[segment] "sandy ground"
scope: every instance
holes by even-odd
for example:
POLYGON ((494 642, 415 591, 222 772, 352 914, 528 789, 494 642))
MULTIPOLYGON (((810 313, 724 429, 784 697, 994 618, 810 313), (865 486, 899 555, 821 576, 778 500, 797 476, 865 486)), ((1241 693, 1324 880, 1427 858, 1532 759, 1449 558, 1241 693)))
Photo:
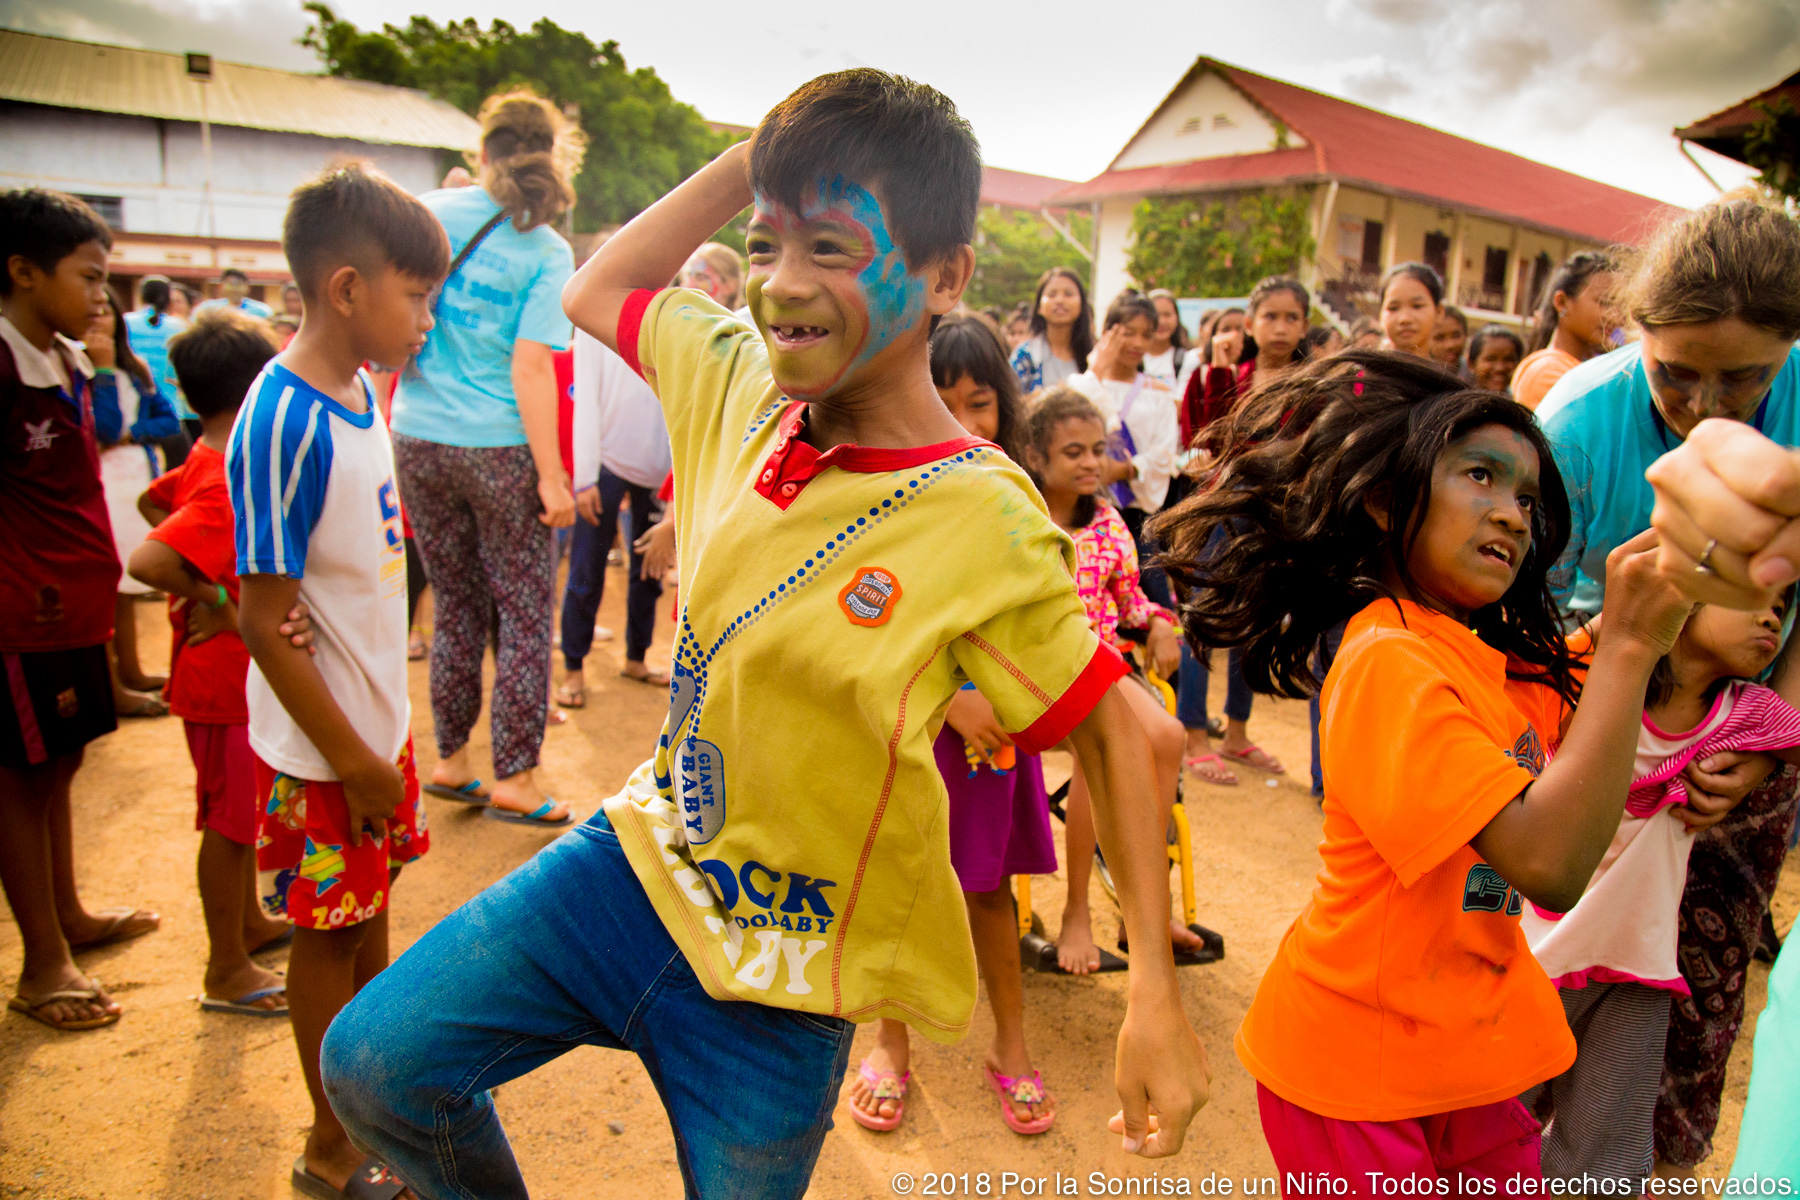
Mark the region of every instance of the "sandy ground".
MULTIPOLYGON (((196 1003, 206 943, 193 881, 192 771, 178 721, 134 721, 93 747, 75 785, 77 869, 90 907, 134 901, 164 914, 160 933, 82 956, 127 1008, 120 1024, 94 1033, 60 1034, 13 1014, 0 1019, 0 1196, 284 1200, 310 1111, 286 1025, 200 1012, 196 1003)), ((1304 785, 1308 751, 1305 705, 1258 699, 1252 731, 1297 777, 1272 788, 1251 771, 1235 790, 1189 783, 1202 921, 1226 935, 1227 959, 1180 973, 1186 1010, 1212 1054, 1213 1094, 1180 1156, 1157 1164, 1124 1157, 1103 1122, 1119 1105, 1109 1083, 1116 1030, 1126 1003, 1123 974, 1078 979, 1026 974, 1027 1023, 1039 1066, 1062 1108, 1056 1128, 1032 1140, 1008 1132, 979 1070, 992 1022, 978 1006, 971 1035, 956 1047, 914 1040, 914 1081, 902 1130, 883 1136, 856 1127, 840 1104, 809 1194, 823 1198, 891 1196, 896 1172, 910 1172, 921 1195, 927 1172, 955 1172, 954 1195, 979 1188, 982 1171, 997 1195, 1003 1171, 1046 1183, 1074 1175, 1086 1196, 1090 1174, 1187 1176, 1196 1190, 1213 1173, 1239 1181, 1273 1171, 1258 1125, 1253 1083, 1232 1054, 1230 1040, 1282 932, 1306 899, 1317 863, 1318 812, 1304 785)), ((497 1102, 534 1195, 549 1200, 595 1196, 680 1197, 671 1133, 645 1073, 633 1056, 583 1048, 504 1088, 497 1102)), ((547 785, 586 817, 651 748, 665 706, 660 693, 614 676, 619 642, 599 643, 589 663, 590 704, 545 740, 547 785)), ((464 900, 546 844, 552 835, 492 823, 461 807, 429 799, 434 849, 398 883, 392 910, 396 953, 464 900)), ((1700 1173, 1715 1177, 1729 1170, 1748 1075, 1752 1027, 1735 1052, 1715 1154, 1700 1173)), ((412 665, 416 739, 423 769, 433 760, 425 663, 412 665)), ((157 604, 137 606, 146 664, 166 663, 167 627, 157 604)), ((1034 904, 1055 929, 1064 894, 1059 877, 1034 880, 1034 904)), ((1789 865, 1776 911, 1784 930, 1800 911, 1800 871, 1789 865)), ((601 620, 622 630, 622 574, 614 569, 601 620)), ((18 962, 18 934, 9 914, 0 927, 0 963, 18 962)), ((1762 1009, 1768 968, 1751 968, 1750 1012, 1762 1009)), ((1099 936, 1112 933, 1112 908, 1096 894, 1099 936)), ((475 759, 486 767, 486 723, 475 731, 475 759)), ((853 1065, 873 1038, 869 1027, 859 1032, 853 1065)), ((1068 770, 1051 761, 1053 781, 1068 770)))

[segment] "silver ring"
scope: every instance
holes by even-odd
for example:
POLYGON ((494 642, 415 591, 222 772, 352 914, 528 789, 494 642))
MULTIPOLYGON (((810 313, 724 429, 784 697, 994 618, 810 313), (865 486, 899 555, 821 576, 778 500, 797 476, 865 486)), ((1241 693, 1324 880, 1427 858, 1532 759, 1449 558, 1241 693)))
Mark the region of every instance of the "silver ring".
POLYGON ((1716 570, 1710 565, 1710 560, 1718 545, 1718 539, 1714 538, 1710 540, 1698 560, 1695 567, 1696 573, 1709 576, 1716 575, 1716 570))

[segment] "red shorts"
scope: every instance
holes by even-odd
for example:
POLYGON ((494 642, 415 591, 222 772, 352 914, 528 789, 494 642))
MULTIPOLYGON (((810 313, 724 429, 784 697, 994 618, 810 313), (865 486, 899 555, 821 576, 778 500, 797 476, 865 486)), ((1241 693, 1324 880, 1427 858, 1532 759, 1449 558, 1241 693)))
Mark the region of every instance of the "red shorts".
POLYGON ((263 800, 257 844, 258 892, 263 911, 273 919, 286 919, 305 929, 330 930, 370 920, 386 909, 390 869, 418 859, 430 848, 410 736, 397 761, 404 780, 404 799, 389 820, 386 838, 365 834, 360 847, 351 842, 345 793, 340 782, 309 781, 276 771, 257 757, 255 761, 256 795, 263 800))
POLYGON ((256 762, 248 740, 248 726, 198 723, 184 720, 184 729, 196 772, 196 830, 211 830, 241 846, 255 845, 258 833, 256 762))
POLYGON ((1368 1122, 1327 1118, 1279 1097, 1259 1082, 1257 1090, 1262 1127, 1278 1172, 1285 1183, 1289 1175, 1316 1185, 1321 1174, 1349 1184, 1345 1193, 1322 1189, 1318 1194, 1353 1196, 1430 1195, 1413 1182, 1411 1193, 1394 1190, 1391 1179, 1371 1181, 1371 1173, 1418 1181, 1486 1179, 1496 1181, 1499 1196, 1519 1196, 1521 1180, 1541 1180, 1539 1125, 1518 1098, 1405 1120, 1368 1122))

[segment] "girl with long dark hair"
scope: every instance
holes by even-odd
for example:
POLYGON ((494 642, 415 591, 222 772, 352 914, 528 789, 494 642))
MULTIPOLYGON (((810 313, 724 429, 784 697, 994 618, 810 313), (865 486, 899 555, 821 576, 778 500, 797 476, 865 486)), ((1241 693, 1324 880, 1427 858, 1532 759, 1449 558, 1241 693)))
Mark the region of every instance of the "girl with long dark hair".
POLYGON ((1089 368, 1088 358, 1094 347, 1094 316, 1085 285, 1073 269, 1055 266, 1041 275, 1032 304, 1029 338, 1013 352, 1012 365, 1027 400, 1089 368))
POLYGON ((1606 351, 1620 321, 1613 299, 1617 281, 1610 255, 1594 251, 1582 251, 1570 256, 1551 278, 1537 312, 1525 357, 1519 363, 1511 380, 1514 398, 1535 411, 1557 381, 1572 368, 1606 351))

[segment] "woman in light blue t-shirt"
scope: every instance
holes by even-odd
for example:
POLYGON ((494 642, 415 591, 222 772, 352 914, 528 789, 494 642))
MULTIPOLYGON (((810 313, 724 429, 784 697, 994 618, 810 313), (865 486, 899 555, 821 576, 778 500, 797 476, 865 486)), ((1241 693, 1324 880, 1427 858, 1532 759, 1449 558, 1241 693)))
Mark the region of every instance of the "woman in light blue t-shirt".
MULTIPOLYGON (((1748 199, 1728 199, 1680 216, 1654 238, 1624 292, 1624 308, 1640 340, 1574 367, 1557 382, 1537 410, 1571 499, 1571 540, 1552 582, 1564 607, 1581 614, 1599 611, 1607 556, 1613 548, 1650 526, 1655 499, 1644 473, 1709 417, 1746 423, 1785 447, 1800 447, 1800 226, 1779 208, 1748 199)), ((1671 1007, 1667 1031, 1642 1031, 1664 1044, 1664 1070, 1652 1122, 1658 1161, 1690 1169, 1710 1153, 1728 1058, 1744 1014, 1744 969, 1758 944, 1800 801, 1800 782, 1768 755, 1727 753, 1689 769, 1689 824, 1718 826, 1694 841, 1681 908, 1679 961, 1691 994, 1671 1007)), ((1789 703, 1800 703, 1800 661, 1791 653, 1772 683, 1789 703)), ((1677 544, 1690 573, 1706 546, 1677 544)), ((1630 1030, 1614 1027, 1617 1044, 1631 1044, 1630 1030)))
POLYGON ((425 791, 452 799, 489 804, 489 816, 549 827, 571 823, 570 808, 545 796, 533 778, 547 720, 554 565, 552 529, 572 524, 576 506, 558 448, 554 353, 569 348, 572 326, 562 311, 561 292, 574 267, 571 246, 552 228, 573 204, 572 178, 581 156, 581 136, 554 106, 526 91, 492 95, 482 106, 478 186, 448 187, 421 197, 445 227, 458 262, 440 290, 434 327, 424 348, 402 374, 392 406, 392 430, 400 490, 434 594, 435 625, 431 656, 431 697, 439 760, 425 791), (495 784, 483 788, 468 758, 467 743, 482 701, 482 660, 497 613, 496 672, 490 707, 495 784))

